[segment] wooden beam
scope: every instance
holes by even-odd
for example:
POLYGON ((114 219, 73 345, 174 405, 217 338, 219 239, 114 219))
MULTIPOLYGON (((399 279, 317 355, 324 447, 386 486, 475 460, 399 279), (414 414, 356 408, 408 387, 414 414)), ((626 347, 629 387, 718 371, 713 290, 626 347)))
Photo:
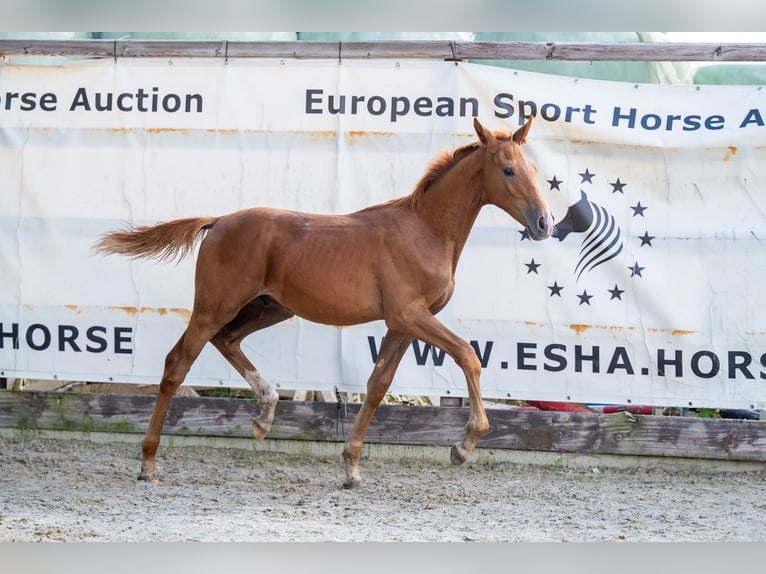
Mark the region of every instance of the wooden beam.
POLYGON ((42 40, 0 39, 0 56, 49 56, 115 58, 272 58, 295 59, 381 59, 504 60, 613 61, 662 61, 759 62, 766 61, 766 43, 683 43, 677 42, 635 43, 429 41, 349 41, 235 41, 221 40, 207 41, 141 40, 42 40))
MULTIPOLYGON (((741 420, 551 412, 504 409, 489 409, 491 430, 479 443, 479 448, 626 455, 642 455, 766 462, 766 422, 741 420)), ((154 397, 143 395, 0 391, 0 428, 145 433, 154 403, 154 397)), ((368 443, 448 446, 457 441, 468 418, 468 408, 382 405, 376 412, 367 435, 368 443)), ((163 433, 169 435, 250 437, 252 420, 259 410, 251 399, 176 397, 172 400, 163 433)), ((342 442, 350 430, 360 405, 317 402, 280 401, 269 438, 342 442)))

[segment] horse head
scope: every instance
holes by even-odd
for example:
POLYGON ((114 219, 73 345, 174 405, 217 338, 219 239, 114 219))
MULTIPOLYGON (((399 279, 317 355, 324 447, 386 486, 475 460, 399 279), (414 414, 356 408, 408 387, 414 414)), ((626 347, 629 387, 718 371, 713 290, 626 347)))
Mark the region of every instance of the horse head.
POLYGON ((527 229, 529 236, 535 240, 541 240, 550 236, 553 229, 553 218, 545 200, 535 181, 536 167, 527 157, 522 148, 532 124, 532 117, 513 134, 495 133, 484 126, 474 117, 474 127, 480 142, 486 149, 485 160, 482 176, 482 182, 486 201, 504 210, 527 229))

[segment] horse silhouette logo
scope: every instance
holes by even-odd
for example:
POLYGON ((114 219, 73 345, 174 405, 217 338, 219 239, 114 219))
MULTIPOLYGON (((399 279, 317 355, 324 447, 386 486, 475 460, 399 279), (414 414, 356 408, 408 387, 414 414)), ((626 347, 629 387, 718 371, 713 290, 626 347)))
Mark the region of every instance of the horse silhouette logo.
POLYGON ((621 238, 621 231, 614 218, 604 207, 594 203, 588 199, 587 194, 581 190, 581 199, 569 207, 565 216, 554 228, 552 236, 562 241, 569 235, 574 233, 585 234, 575 270, 576 280, 579 280, 583 273, 589 272, 620 254, 623 249, 623 242, 621 238))

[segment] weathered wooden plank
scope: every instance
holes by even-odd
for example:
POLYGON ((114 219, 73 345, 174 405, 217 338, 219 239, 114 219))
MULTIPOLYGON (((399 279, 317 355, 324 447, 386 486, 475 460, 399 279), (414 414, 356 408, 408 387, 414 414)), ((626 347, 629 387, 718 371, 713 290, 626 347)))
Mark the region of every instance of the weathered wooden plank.
MULTIPOLYGON (((491 409, 488 413, 491 430, 479 443, 479 448, 720 459, 766 462, 766 423, 759 421, 553 412, 491 409)), ((153 396, 136 395, 0 391, 0 427, 12 428, 145 433, 154 403, 153 396)), ((468 416, 468 408, 383 405, 377 410, 367 435, 368 443, 425 445, 450 445, 460 438, 468 416)), ((246 399, 177 397, 172 400, 163 434, 179 435, 250 437, 252 420, 258 410, 254 401, 246 399)), ((343 441, 350 430, 360 405, 316 402, 280 401, 269 438, 300 440, 343 441)))
POLYGON ((482 447, 490 447, 532 450, 608 454, 666 456, 761 461, 766 462, 766 424, 758 421, 629 415, 621 414, 610 415, 579 413, 526 411, 508 415, 498 413, 491 420, 491 430, 480 443, 482 447))
POLYGON ((519 60, 618 61, 766 61, 766 44, 730 43, 691 43, 669 42, 647 43, 531 42, 418 41, 345 42, 333 41, 232 41, 220 40, 208 41, 140 40, 42 40, 0 39, 0 56, 50 56, 120 58, 147 57, 176 58, 194 57, 213 58, 266 58, 327 59, 412 58, 491 60, 502 59, 519 60))
POLYGON ((647 43, 589 43, 585 42, 561 43, 553 42, 545 43, 523 42, 459 42, 454 45, 458 59, 562 60, 573 61, 759 61, 766 61, 766 44, 755 44, 733 43, 729 44, 711 43, 685 43, 669 42, 647 43))

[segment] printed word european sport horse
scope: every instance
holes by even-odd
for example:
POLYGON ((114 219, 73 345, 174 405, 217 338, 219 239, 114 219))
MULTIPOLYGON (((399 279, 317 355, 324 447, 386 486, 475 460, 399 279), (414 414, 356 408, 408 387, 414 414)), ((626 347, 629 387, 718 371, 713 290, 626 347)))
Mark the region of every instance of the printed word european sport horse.
POLYGON ((360 484, 359 459, 372 414, 386 394, 402 356, 414 338, 446 351, 465 374, 471 410, 462 439, 451 448, 452 464, 464 463, 489 426, 480 395, 481 365, 473 348, 434 317, 453 295, 456 265, 481 206, 492 204, 509 213, 535 241, 550 237, 554 225, 551 213, 535 181, 536 168, 522 151, 532 121, 512 133, 492 132, 473 119, 478 141, 441 154, 428 168, 410 195, 344 215, 322 215, 258 207, 220 216, 188 218, 107 233, 96 242, 95 251, 141 258, 172 259, 187 256, 202 237, 197 256, 193 310, 186 329, 168 354, 150 424, 142 444, 142 466, 138 479, 157 482, 155 458, 170 400, 206 343, 211 342, 254 389, 261 409, 253 424, 253 435, 261 440, 271 428, 279 396, 243 353, 239 345, 245 336, 297 315, 311 321, 340 327, 382 319, 388 328, 367 384, 367 393, 343 449, 347 488, 360 484))

